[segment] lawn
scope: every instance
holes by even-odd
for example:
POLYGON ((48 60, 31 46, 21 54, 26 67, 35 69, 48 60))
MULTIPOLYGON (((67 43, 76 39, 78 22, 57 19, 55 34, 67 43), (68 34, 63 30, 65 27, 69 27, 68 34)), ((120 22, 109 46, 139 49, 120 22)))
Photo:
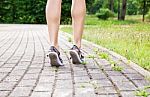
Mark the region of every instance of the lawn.
MULTIPOLYGON (((141 16, 127 16, 127 17, 126 21, 117 21, 116 19, 112 19, 106 20, 107 21, 97 19, 95 16, 86 16, 85 25, 86 23, 85 28, 83 38, 89 41, 91 41, 97 44, 107 48, 120 54, 123 56, 125 56, 128 60, 132 60, 134 62, 138 64, 142 67, 150 71, 150 23, 146 22, 146 23, 141 22, 141 16)), ((72 32, 71 26, 63 26, 61 29, 62 31, 70 33, 72 32)))

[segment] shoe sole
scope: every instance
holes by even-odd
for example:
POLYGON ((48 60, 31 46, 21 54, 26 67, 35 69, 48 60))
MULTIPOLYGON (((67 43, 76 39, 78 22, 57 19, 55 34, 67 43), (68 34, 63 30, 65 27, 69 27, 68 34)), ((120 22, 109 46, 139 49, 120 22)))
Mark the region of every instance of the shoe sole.
POLYGON ((51 66, 55 66, 60 67, 58 66, 63 66, 63 65, 59 59, 58 55, 56 55, 58 54, 54 52, 50 52, 48 55, 48 58, 49 56, 51 66))
POLYGON ((75 50, 70 50, 69 52, 72 59, 72 63, 75 64, 81 64, 82 62, 78 54, 75 50))

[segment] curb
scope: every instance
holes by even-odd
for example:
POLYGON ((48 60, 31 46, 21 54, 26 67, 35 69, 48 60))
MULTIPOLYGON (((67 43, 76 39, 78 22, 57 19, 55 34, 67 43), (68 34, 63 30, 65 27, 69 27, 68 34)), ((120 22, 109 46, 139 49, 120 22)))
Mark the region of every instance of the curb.
MULTIPOLYGON (((91 42, 84 39, 82 39, 82 41, 88 44, 90 44, 90 45, 100 49, 105 52, 106 52, 115 57, 119 59, 121 59, 122 62, 126 64, 128 63, 131 68, 132 68, 139 73, 145 77, 149 77, 148 78, 150 77, 150 72, 141 67, 137 64, 131 61, 130 62, 129 64, 128 59, 112 51, 111 51, 108 49, 96 44, 91 42)), ((67 35, 67 36, 71 36, 71 35, 65 32, 63 33, 67 35)))

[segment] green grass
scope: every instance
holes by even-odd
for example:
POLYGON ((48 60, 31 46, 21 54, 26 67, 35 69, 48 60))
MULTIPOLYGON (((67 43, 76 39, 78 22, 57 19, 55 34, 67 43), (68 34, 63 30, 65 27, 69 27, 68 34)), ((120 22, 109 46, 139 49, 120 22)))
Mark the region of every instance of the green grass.
POLYGON ((150 93, 146 92, 148 91, 149 88, 150 90, 150 86, 146 86, 146 87, 143 88, 145 89, 138 89, 135 93, 136 96, 144 97, 148 97, 150 94, 150 93))
MULTIPOLYGON (((150 23, 145 23, 141 22, 141 16, 127 16, 127 20, 125 21, 119 21, 115 19, 110 19, 106 21, 102 20, 98 20, 95 16, 87 16, 85 22, 85 28, 83 38, 87 40, 97 44, 103 46, 124 56, 129 60, 131 60, 144 68, 148 70, 150 70, 150 23)), ((71 33, 72 31, 71 26, 63 26, 61 29, 62 31, 71 33)))

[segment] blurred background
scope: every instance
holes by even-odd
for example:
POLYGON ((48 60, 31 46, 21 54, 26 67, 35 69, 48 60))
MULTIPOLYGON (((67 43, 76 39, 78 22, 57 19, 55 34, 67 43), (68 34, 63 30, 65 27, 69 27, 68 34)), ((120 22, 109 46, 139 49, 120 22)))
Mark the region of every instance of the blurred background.
MULTIPOLYGON (((96 15, 98 18, 106 20, 107 19, 111 17, 116 18, 120 20, 125 20, 125 15, 143 15, 140 19, 144 21, 146 14, 146 18, 148 22, 150 19, 150 14, 149 10, 150 6, 150 0, 86 0, 87 6, 87 15, 96 15)), ((25 23, 30 24, 28 23, 39 24, 44 24, 46 23, 45 16, 45 8, 47 0, 1 0, 0 3, 0 23, 25 23)), ((71 22, 70 13, 70 9, 72 0, 62 0, 62 13, 61 24, 70 24, 71 22)))

